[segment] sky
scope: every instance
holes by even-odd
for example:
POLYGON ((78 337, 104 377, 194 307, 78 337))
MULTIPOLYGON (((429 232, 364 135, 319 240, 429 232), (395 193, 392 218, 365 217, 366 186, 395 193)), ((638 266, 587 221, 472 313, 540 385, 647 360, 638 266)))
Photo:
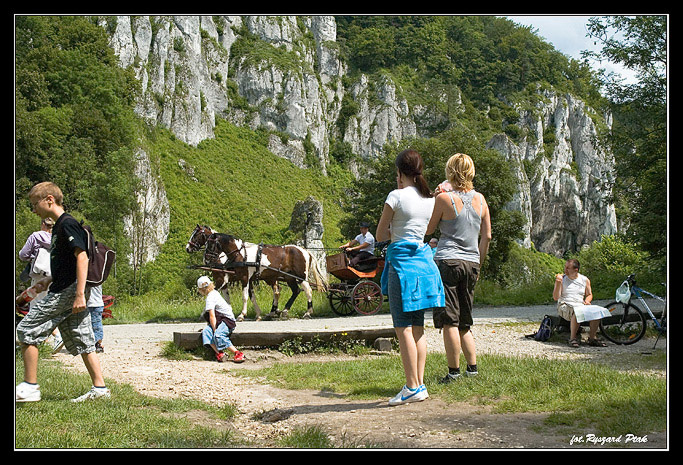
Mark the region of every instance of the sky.
MULTIPOLYGON (((601 47, 595 44, 593 39, 587 37, 587 29, 588 19, 592 16, 568 15, 536 15, 534 16, 505 16, 510 20, 522 25, 531 26, 537 33, 541 37, 554 46, 557 50, 574 59, 581 60, 581 50, 600 51, 601 47)), ((630 70, 626 70, 613 63, 590 63, 593 68, 602 68, 619 74, 629 82, 633 82, 634 75, 630 70)))

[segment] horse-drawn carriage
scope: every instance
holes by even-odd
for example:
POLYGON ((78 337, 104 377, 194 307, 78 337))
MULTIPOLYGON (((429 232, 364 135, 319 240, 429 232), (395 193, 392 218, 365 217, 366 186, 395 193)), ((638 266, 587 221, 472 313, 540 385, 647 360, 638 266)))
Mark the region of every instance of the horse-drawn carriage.
POLYGON ((327 293, 333 311, 340 316, 347 316, 355 311, 363 315, 372 315, 380 310, 384 299, 379 285, 372 281, 384 267, 384 255, 360 261, 355 267, 351 267, 346 253, 342 252, 327 257, 327 272, 340 279, 340 283, 329 283, 327 277, 319 272, 316 260, 305 248, 292 245, 277 246, 249 243, 227 234, 216 233, 210 227, 197 225, 186 246, 186 250, 191 253, 205 248, 204 265, 191 267, 211 271, 217 288, 228 299, 227 288, 228 282, 239 282, 243 290, 243 306, 237 320, 243 320, 247 312, 247 301, 251 299, 254 306, 257 321, 261 318, 261 312, 253 291, 254 281, 263 280, 273 288, 273 304, 269 317, 285 316, 300 292, 300 284, 306 293, 308 309, 303 318, 310 318, 312 314, 312 289, 327 293), (277 308, 280 291, 279 282, 285 282, 293 291, 282 312, 277 308))
POLYGON ((379 285, 373 279, 380 275, 384 267, 385 260, 382 255, 359 261, 355 267, 349 266, 349 259, 345 251, 337 254, 326 256, 327 271, 342 282, 336 283, 330 283, 328 287, 328 298, 332 309, 337 315, 347 316, 357 312, 362 315, 371 315, 376 313, 381 309, 384 299, 379 285))

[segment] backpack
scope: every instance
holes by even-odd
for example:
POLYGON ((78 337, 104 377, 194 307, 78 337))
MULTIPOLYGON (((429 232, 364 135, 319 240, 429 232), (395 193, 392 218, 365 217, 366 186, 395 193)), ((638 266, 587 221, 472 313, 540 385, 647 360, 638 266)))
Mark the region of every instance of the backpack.
POLYGON ((551 336, 554 328, 553 327, 551 317, 545 314, 540 325, 539 329, 536 333, 525 336, 528 338, 533 338, 534 340, 543 342, 548 340, 551 336))
POLYGON ((86 286, 94 287, 100 285, 106 280, 115 261, 116 256, 116 252, 104 244, 95 240, 91 229, 89 225, 85 224, 81 221, 81 225, 85 231, 87 236, 87 253, 89 260, 87 277, 86 282, 86 286))

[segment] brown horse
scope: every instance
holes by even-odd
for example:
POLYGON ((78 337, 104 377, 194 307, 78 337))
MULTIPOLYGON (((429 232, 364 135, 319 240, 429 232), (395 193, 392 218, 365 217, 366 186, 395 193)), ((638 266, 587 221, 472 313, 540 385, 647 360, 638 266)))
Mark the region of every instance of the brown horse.
MULTIPOLYGON (((319 270, 316 260, 309 252, 299 246, 291 245, 278 246, 274 245, 259 245, 246 242, 227 234, 214 233, 207 239, 205 256, 211 261, 225 256, 225 264, 235 271, 235 278, 242 283, 243 291, 243 308, 241 316, 246 315, 247 298, 256 280, 262 280, 273 288, 273 305, 268 317, 281 316, 287 316, 292 305, 300 292, 299 283, 303 287, 307 298, 307 310, 303 317, 310 318, 313 310, 312 299, 312 289, 308 279, 312 277, 318 290, 326 292, 328 284, 326 279, 319 270), (279 281, 285 281, 292 291, 292 295, 285 305, 283 312, 278 311, 278 301, 280 292, 279 281)), ((257 319, 261 311, 257 309, 257 319)))
POLYGON ((315 258, 305 249, 293 245, 277 246, 252 244, 226 234, 214 233, 209 227, 197 225, 186 247, 187 252, 194 252, 206 245, 204 260, 205 264, 216 264, 230 269, 230 274, 214 271, 214 280, 218 289, 221 282, 222 292, 226 295, 228 282, 240 282, 243 290, 243 309, 238 319, 242 321, 246 314, 248 298, 251 298, 256 314, 256 319, 260 320, 261 312, 253 292, 253 285, 258 280, 263 280, 273 288, 273 303, 269 317, 287 314, 300 291, 298 284, 301 283, 308 298, 308 309, 303 318, 310 318, 312 311, 312 290, 308 280, 310 275, 315 280, 317 289, 326 292, 328 284, 326 279, 320 272, 315 258), (278 303, 280 291, 279 281, 285 281, 292 290, 292 295, 286 304, 283 312, 278 311, 278 303), (240 266, 240 263, 248 263, 250 266, 240 266))
MULTIPOLYGON (((186 252, 191 253, 196 252, 205 247, 208 239, 214 232, 209 226, 201 225, 197 224, 191 235, 186 247, 186 252)), ((241 282, 241 278, 232 273, 224 272, 213 269, 212 276, 216 290, 219 290, 227 302, 230 303, 230 298, 227 285, 231 282, 241 282)), ((255 308, 257 316, 257 321, 261 319, 260 316, 261 311, 257 304, 255 296, 253 292, 253 288, 249 288, 249 295, 255 308)), ((206 254, 204 255, 204 264, 208 266, 212 264, 206 254)), ((238 319, 243 322, 244 317, 241 313, 238 319)), ((225 258, 222 256, 223 262, 225 262, 225 258)), ((246 299, 244 305, 246 307, 246 299)))

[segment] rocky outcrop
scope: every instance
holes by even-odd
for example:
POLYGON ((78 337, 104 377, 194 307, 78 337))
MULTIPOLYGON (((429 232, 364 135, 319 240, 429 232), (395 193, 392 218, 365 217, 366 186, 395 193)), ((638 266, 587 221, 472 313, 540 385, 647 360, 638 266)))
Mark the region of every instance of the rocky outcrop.
POLYGON ((162 244, 164 244, 168 236, 170 227, 170 207, 164 187, 159 175, 155 171, 155 165, 151 162, 146 152, 139 150, 136 155, 135 175, 141 180, 139 190, 135 193, 138 206, 136 213, 123 219, 124 227, 131 241, 132 251, 128 258, 130 264, 135 268, 154 259, 158 254, 162 244))
POLYGON ((367 76, 362 74, 360 80, 351 87, 350 95, 358 105, 358 112, 349 118, 344 134, 344 141, 350 144, 354 153, 360 154, 362 158, 370 158, 378 156, 382 151, 386 143, 400 141, 417 135, 416 124, 406 99, 397 99, 395 85, 389 78, 385 77, 371 86, 367 76))
POLYGON ((323 241, 324 229, 322 221, 323 219, 323 204, 310 195, 305 200, 296 202, 288 229, 297 234, 300 238, 296 244, 307 248, 316 260, 319 269, 323 274, 327 274, 326 263, 326 256, 323 241))
POLYGON ((103 18, 101 23, 114 32, 110 41, 123 67, 132 66, 142 85, 142 95, 136 111, 151 122, 168 128, 181 140, 193 146, 212 136, 216 116, 254 129, 261 127, 288 135, 282 144, 272 144, 271 150, 291 160, 305 160, 304 141, 309 141, 320 166, 325 172, 329 151, 329 128, 334 125, 343 93, 341 78, 346 71, 336 49, 336 23, 331 16, 298 17, 294 16, 119 16, 114 19, 103 18), (240 47, 232 47, 238 40, 240 47))
POLYGON ((610 199, 615 176, 613 156, 601 147, 598 141, 595 123, 590 116, 590 109, 582 102, 567 94, 561 95, 551 91, 543 91, 541 100, 533 111, 521 111, 517 125, 523 135, 519 141, 514 142, 505 134, 498 134, 488 142, 487 147, 495 149, 501 153, 515 166, 520 190, 507 207, 522 212, 528 220, 525 232, 524 245, 528 247, 532 241, 537 250, 561 256, 567 251, 573 251, 600 238, 604 234, 614 234, 617 230, 615 209, 610 199))
MULTIPOLYGON (((141 83, 142 93, 135 110, 147 120, 170 129, 179 139, 193 146, 212 136, 216 118, 223 118, 237 125, 270 130, 268 149, 303 169, 314 164, 327 171, 330 139, 344 140, 359 158, 350 168, 358 177, 363 171, 363 161, 377 156, 386 144, 412 137, 432 136, 435 129, 444 127, 452 117, 435 108, 442 104, 459 114, 462 110, 461 96, 456 90, 445 96, 425 89, 435 105, 411 104, 388 75, 376 78, 360 75, 344 85, 342 78, 349 78, 337 47, 335 18, 331 16, 120 16, 99 18, 111 33, 111 43, 123 67, 131 66, 141 83), (344 121, 339 120, 344 100, 353 102, 353 114, 344 113, 344 121)), ((597 144, 595 123, 587 106, 571 96, 542 91, 543 99, 532 112, 520 110, 517 125, 522 136, 512 138, 502 132, 492 137, 486 145, 501 152, 516 169, 520 190, 507 207, 519 210, 527 217, 524 245, 558 255, 616 231, 615 209, 609 200, 614 177, 612 157, 597 144)))

